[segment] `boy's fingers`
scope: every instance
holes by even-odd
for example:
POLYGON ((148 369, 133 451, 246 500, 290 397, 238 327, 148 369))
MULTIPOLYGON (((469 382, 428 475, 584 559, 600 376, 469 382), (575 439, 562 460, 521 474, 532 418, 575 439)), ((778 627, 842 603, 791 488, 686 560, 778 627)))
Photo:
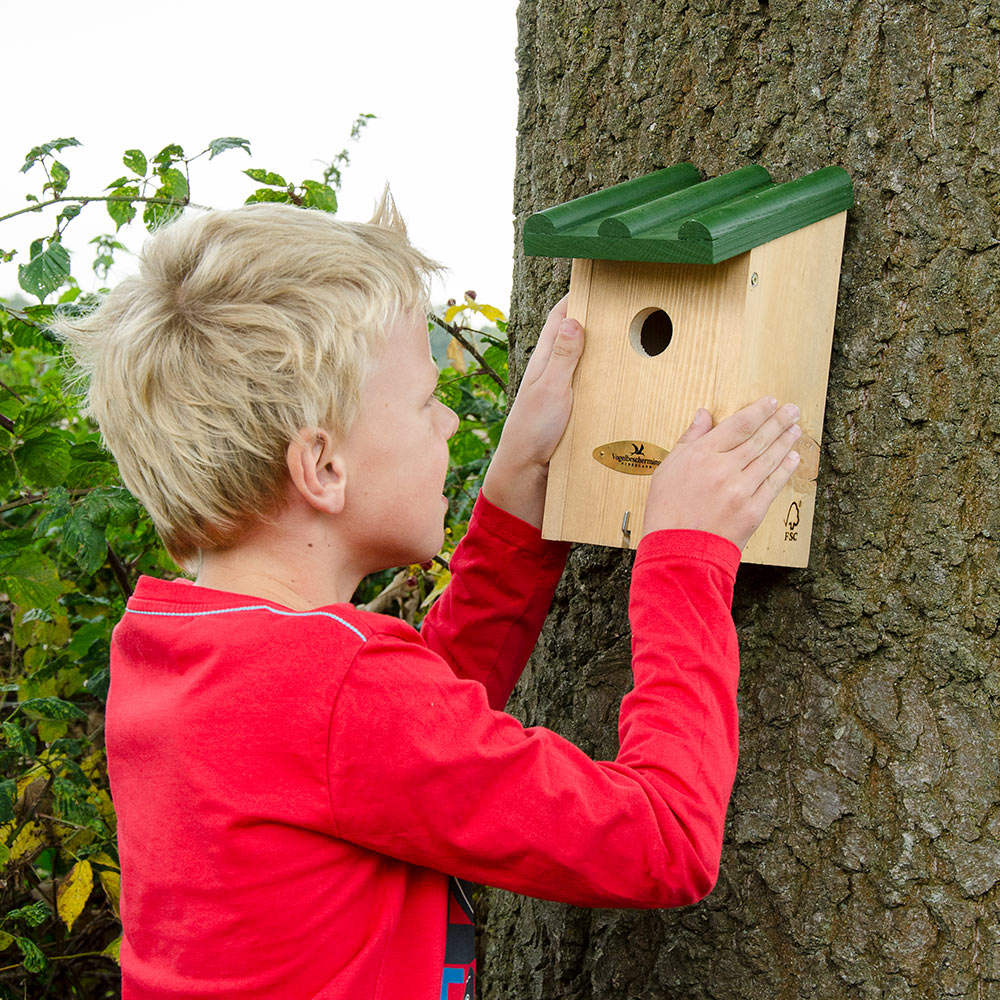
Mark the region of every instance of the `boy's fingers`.
MULTIPOLYGON (((767 452, 800 418, 800 410, 793 404, 787 404, 779 409, 767 420, 742 444, 733 450, 734 455, 739 456, 745 469, 767 452)), ((775 464, 780 459, 780 455, 775 460, 775 464)))
POLYGON ((762 397, 719 423, 713 432, 715 448, 720 451, 730 451, 746 443, 767 421, 777 411, 777 401, 772 397, 762 397))
POLYGON ((792 454, 796 455, 794 462, 796 466, 799 460, 797 452, 791 450, 802 434, 801 429, 796 423, 786 429, 764 451, 747 466, 745 471, 750 478, 751 489, 755 490, 769 479, 776 471, 780 469, 785 459, 792 454))
POLYGON ((761 484, 755 494, 763 504, 761 518, 767 509, 788 483, 800 462, 800 454, 796 451, 789 451, 781 460, 775 469, 761 484))

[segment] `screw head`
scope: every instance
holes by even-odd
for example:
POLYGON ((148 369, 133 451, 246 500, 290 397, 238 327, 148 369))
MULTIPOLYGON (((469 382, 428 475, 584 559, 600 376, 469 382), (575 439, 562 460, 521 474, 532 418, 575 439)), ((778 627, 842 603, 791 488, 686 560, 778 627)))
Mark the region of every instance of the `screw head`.
POLYGON ((750 281, 751 285, 755 287, 759 281, 759 277, 757 272, 753 272, 751 276, 750 281))

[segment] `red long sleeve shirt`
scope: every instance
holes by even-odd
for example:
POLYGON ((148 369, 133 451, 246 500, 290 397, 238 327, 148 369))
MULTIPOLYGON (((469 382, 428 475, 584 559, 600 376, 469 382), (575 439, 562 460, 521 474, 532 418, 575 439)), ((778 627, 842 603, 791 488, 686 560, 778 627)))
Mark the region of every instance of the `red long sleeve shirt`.
POLYGON ((501 710, 536 640, 565 559, 566 546, 541 541, 538 532, 480 498, 467 536, 453 557, 453 581, 418 633, 400 621, 339 605, 301 613, 252 597, 143 578, 114 634, 106 745, 122 862, 123 997, 127 1000, 203 997, 446 1000, 463 997, 471 932, 459 893, 449 895, 449 875, 578 905, 650 907, 683 905, 703 897, 714 885, 737 754, 737 646, 729 608, 739 550, 721 538, 696 532, 658 532, 642 540, 633 571, 631 598, 635 686, 621 703, 619 756, 597 763, 552 731, 523 726, 501 710))

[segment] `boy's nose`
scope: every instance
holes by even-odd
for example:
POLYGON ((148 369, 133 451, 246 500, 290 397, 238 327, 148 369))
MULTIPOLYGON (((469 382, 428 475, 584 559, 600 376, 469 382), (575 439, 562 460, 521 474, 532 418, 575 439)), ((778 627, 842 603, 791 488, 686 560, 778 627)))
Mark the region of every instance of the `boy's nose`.
POLYGON ((458 428, 460 423, 460 420, 457 414, 449 407, 445 406, 447 413, 447 427, 446 436, 449 440, 454 435, 458 428))

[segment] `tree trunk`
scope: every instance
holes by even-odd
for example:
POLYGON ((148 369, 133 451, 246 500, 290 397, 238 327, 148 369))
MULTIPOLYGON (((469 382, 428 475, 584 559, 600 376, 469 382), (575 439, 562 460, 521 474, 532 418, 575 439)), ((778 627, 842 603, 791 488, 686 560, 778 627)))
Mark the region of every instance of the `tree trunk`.
MULTIPOLYGON (((711 177, 757 161, 782 182, 831 163, 849 169, 857 199, 848 222, 810 565, 806 571, 741 568, 734 611, 741 640, 741 757, 718 886, 705 903, 674 912, 588 911, 491 892, 485 940, 485 1000, 597 998, 1000 998, 1000 686, 998 540, 1000 536, 1000 233, 999 9, 995 0, 731 0, 522 0, 519 12, 520 115, 515 197, 518 220, 539 209, 687 159, 711 177)), ((631 557, 614 550, 578 547, 512 709, 526 722, 556 728, 597 758, 614 757, 617 705, 630 680, 626 594, 631 557)), ((568 263, 519 255, 515 267, 514 354, 521 363, 547 309, 568 287, 568 263)))

